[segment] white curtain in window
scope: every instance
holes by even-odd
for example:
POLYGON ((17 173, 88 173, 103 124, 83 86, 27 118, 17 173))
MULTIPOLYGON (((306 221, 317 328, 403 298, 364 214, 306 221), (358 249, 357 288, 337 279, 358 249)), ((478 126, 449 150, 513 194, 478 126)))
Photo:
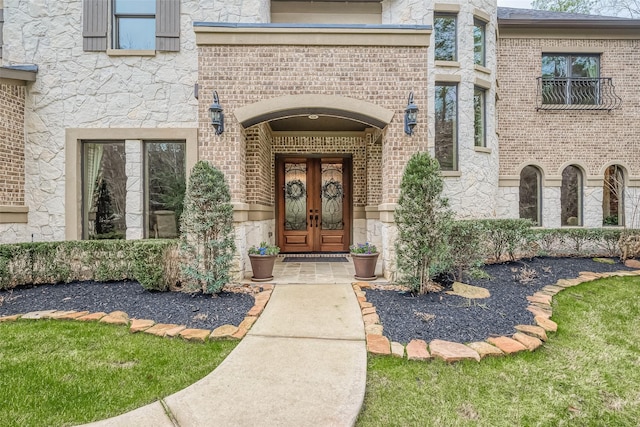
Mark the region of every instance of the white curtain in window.
POLYGON ((104 148, 102 144, 85 144, 85 178, 83 200, 84 215, 85 227, 88 234, 92 234, 94 225, 94 221, 89 221, 89 215, 93 207, 94 195, 97 188, 97 180, 100 172, 100 168, 103 155, 104 148))

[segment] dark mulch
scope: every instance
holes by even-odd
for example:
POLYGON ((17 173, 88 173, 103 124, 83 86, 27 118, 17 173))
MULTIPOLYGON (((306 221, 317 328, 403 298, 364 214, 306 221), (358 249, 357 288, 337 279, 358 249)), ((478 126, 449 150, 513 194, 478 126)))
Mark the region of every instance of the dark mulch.
POLYGON ((238 325, 243 319, 254 303, 254 298, 249 294, 222 292, 216 298, 209 295, 174 292, 147 292, 139 283, 130 281, 104 283, 100 282, 87 281, 63 284, 22 287, 7 291, 0 291, 0 316, 50 309, 100 312, 125 311, 131 318, 151 319, 159 323, 168 323, 184 325, 191 328, 213 329, 224 324, 238 325))
MULTIPOLYGON (((533 259, 484 266, 482 270, 489 275, 491 279, 477 279, 465 277, 465 283, 488 289, 491 294, 490 298, 473 300, 440 292, 417 296, 404 292, 384 290, 367 290, 367 298, 376 308, 384 328, 384 334, 393 341, 407 343, 413 339, 421 339, 428 342, 434 339, 461 342, 483 341, 491 336, 515 334, 514 326, 520 324, 534 324, 533 316, 526 308, 528 304, 526 298, 547 285, 554 284, 558 279, 578 277, 580 271, 605 272, 623 270, 630 270, 620 263, 610 264, 595 262, 589 258, 554 258, 542 257, 533 259), (535 278, 529 281, 523 280, 518 281, 518 277, 529 277, 528 270, 535 270, 535 278)), ((450 290, 450 283, 445 290, 450 290)))

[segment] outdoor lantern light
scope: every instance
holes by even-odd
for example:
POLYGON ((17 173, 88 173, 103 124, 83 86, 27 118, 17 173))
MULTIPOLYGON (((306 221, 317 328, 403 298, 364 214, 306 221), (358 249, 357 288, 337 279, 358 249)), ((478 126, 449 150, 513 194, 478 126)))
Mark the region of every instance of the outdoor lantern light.
POLYGON ((221 135, 224 131, 224 115, 223 110, 219 102, 217 91, 213 91, 213 102, 209 108, 209 114, 211 123, 214 128, 216 135, 221 135))
POLYGON ((413 103, 413 92, 410 92, 407 106, 404 111, 405 111, 404 122, 404 130, 407 135, 412 135, 413 130, 417 123, 417 114, 419 110, 417 106, 413 103))

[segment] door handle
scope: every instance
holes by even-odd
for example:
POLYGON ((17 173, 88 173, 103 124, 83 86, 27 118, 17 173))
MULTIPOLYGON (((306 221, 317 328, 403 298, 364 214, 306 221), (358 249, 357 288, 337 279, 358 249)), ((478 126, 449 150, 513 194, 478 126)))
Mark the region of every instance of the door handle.
POLYGON ((311 213, 309 216, 309 222, 311 227, 313 227, 313 216, 311 213))
POLYGON ((315 216, 315 227, 319 227, 318 226, 319 215, 317 213, 315 216))

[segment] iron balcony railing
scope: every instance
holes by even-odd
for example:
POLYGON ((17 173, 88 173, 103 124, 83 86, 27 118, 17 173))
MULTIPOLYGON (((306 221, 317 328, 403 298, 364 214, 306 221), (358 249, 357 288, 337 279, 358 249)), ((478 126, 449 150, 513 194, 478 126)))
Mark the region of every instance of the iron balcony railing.
POLYGON ((610 111, 621 107, 622 100, 616 93, 611 78, 568 78, 546 77, 538 77, 537 94, 537 110, 605 110, 610 111))

